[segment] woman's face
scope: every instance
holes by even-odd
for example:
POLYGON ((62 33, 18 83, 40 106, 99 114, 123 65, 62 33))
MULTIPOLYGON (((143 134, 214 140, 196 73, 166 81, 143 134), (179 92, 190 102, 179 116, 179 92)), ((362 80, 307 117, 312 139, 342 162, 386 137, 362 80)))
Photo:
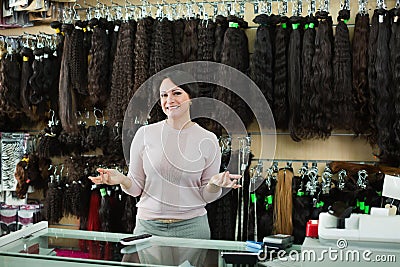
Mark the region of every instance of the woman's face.
POLYGON ((167 118, 172 118, 176 119, 181 117, 189 112, 190 100, 189 94, 175 84, 174 84, 172 80, 167 78, 162 81, 160 88, 160 97, 161 105, 163 112, 169 117, 167 118))

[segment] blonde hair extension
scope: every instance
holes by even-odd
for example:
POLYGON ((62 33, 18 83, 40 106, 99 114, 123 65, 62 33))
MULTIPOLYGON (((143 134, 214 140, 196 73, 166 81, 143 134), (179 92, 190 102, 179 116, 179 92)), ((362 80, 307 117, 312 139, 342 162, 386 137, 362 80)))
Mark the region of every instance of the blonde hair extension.
POLYGON ((288 169, 280 169, 278 173, 274 199, 274 221, 273 234, 285 234, 292 235, 293 231, 292 214, 293 201, 292 194, 292 180, 294 175, 292 170, 288 169))

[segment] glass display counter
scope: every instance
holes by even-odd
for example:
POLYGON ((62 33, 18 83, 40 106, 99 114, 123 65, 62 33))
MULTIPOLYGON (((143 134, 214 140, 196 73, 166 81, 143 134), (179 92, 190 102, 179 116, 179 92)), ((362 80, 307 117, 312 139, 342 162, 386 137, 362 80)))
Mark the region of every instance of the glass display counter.
POLYGON ((101 265, 106 266, 205 266, 209 267, 216 266, 228 266, 221 256, 221 251, 237 251, 246 252, 246 246, 245 242, 214 240, 204 240, 161 237, 153 236, 144 242, 130 246, 124 246, 119 243, 120 239, 132 235, 126 234, 82 231, 54 228, 48 228, 47 222, 41 222, 34 225, 0 238, 0 266, 5 267, 25 266, 34 267, 57 266, 55 267, 97 266, 101 265))

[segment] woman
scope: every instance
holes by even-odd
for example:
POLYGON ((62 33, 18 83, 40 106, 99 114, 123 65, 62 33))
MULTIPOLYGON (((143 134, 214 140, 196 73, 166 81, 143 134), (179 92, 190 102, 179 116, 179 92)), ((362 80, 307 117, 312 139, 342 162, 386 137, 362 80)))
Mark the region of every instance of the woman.
POLYGON ((167 115, 167 119, 156 123, 141 127, 137 132, 131 144, 129 170, 127 177, 114 169, 98 169, 100 175, 96 177, 88 177, 96 184, 107 184, 111 185, 120 184, 124 191, 133 196, 141 196, 137 206, 136 226, 133 234, 149 233, 154 235, 204 239, 210 239, 210 232, 205 205, 219 198, 223 187, 238 189, 237 179, 242 177, 238 175, 233 175, 228 172, 219 173, 221 158, 218 141, 215 135, 192 121, 190 115, 190 108, 196 89, 193 84, 176 85, 184 82, 178 82, 187 79, 187 74, 180 72, 173 72, 159 81, 160 101, 163 112, 167 115))

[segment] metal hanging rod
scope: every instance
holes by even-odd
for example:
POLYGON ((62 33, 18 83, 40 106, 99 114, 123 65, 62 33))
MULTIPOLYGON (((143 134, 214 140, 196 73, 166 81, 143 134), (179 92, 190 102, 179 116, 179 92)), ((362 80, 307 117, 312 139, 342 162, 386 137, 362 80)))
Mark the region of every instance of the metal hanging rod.
MULTIPOLYGON (((307 159, 309 160, 304 159, 300 160, 301 159, 266 159, 254 158, 250 161, 270 162, 298 162, 305 163, 303 162, 314 163, 329 163, 335 161, 339 161, 337 160, 313 160, 307 159)), ((351 160, 347 161, 339 160, 341 161, 350 163, 367 164, 371 164, 380 163, 377 161, 355 161, 351 160)))

